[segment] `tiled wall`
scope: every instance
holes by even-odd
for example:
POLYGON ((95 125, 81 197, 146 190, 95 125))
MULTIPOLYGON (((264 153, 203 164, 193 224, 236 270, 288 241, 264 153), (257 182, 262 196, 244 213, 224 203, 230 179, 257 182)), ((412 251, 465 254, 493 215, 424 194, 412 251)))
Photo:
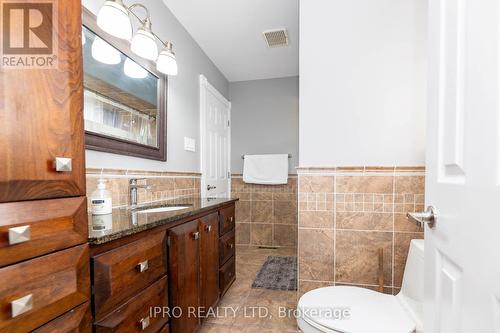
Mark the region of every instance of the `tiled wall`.
POLYGON ((299 168, 299 208, 298 254, 299 270, 299 294, 323 286, 344 284, 362 286, 373 289, 378 286, 379 266, 378 249, 383 248, 383 261, 384 291, 388 293, 396 293, 400 290, 410 239, 423 238, 423 230, 410 223, 406 218, 406 212, 420 211, 424 209, 424 194, 425 172, 423 167, 390 168, 384 167, 353 167, 351 168, 299 168))
POLYGON ((86 176, 87 194, 89 202, 88 207, 90 209, 90 197, 92 192, 96 189, 98 179, 102 178, 106 179, 106 188, 112 192, 113 207, 124 206, 129 205, 129 180, 133 178, 142 179, 138 181, 139 184, 151 186, 151 189, 138 189, 138 203, 142 204, 188 196, 200 196, 200 174, 196 173, 172 172, 156 172, 118 169, 86 169, 86 176))
POLYGON ((286 247, 296 247, 297 241, 297 175, 290 175, 287 185, 261 185, 247 184, 243 182, 241 175, 233 175, 232 180, 232 196, 237 197, 240 199, 236 204, 236 244, 241 245, 269 246, 286 247))

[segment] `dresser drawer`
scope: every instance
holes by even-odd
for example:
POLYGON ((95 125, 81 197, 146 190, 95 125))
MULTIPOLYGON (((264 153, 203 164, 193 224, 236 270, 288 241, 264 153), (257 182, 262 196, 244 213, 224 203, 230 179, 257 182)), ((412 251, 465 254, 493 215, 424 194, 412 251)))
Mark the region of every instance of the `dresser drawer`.
POLYGON ((24 332, 32 330, 54 319, 88 300, 90 291, 89 284, 89 262, 88 245, 85 244, 0 269, 0 332, 24 332))
POLYGON ((220 236, 221 236, 234 229, 235 225, 235 207, 236 206, 232 205, 231 206, 221 209, 219 214, 219 232, 220 236))
POLYGON ((235 279, 236 275, 235 274, 235 258, 234 256, 222 266, 219 271, 219 285, 221 296, 222 297, 226 292, 235 279))
POLYGON ((146 332, 157 333, 167 322, 169 318, 160 311, 157 315, 150 309, 157 306, 163 310, 168 306, 167 281, 167 277, 165 276, 134 297, 104 318, 95 324, 95 330, 97 333, 104 332, 146 332))
POLYGON ((224 264, 228 259, 234 255, 235 251, 235 231, 233 230, 227 233, 219 239, 219 261, 220 265, 224 264))
POLYGON ((85 196, 72 198, 6 203, 0 203, 0 259, 0 267, 4 266, 87 242, 88 234, 88 228, 85 196))
POLYGON ((168 324, 166 325, 160 329, 159 333, 169 333, 169 326, 168 324))
POLYGON ((153 234, 99 255, 92 258, 93 272, 95 317, 100 319, 130 297, 146 287, 166 273, 166 232, 157 232, 159 233, 153 234))
POLYGON ((65 333, 69 332, 74 333, 90 333, 92 330, 92 319, 90 307, 90 303, 86 302, 57 318, 53 320, 39 328, 33 331, 33 333, 65 333))

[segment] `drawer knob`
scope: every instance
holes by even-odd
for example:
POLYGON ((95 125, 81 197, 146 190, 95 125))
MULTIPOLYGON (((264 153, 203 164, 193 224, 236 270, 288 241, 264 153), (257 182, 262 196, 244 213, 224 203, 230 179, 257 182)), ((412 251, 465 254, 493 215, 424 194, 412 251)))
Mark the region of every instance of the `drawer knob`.
POLYGON ((30 233, 30 227, 31 226, 27 225, 25 226, 21 226, 17 227, 9 228, 9 235, 8 233, 9 241, 9 245, 12 245, 25 242, 31 240, 30 233))
POLYGON ((72 171, 72 159, 70 158, 56 157, 54 162, 55 170, 58 172, 68 172, 72 171))
POLYGON ((141 262, 136 266, 136 267, 139 272, 141 273, 147 270, 148 270, 149 267, 148 260, 146 260, 141 262))
POLYGON ((192 236, 194 240, 198 240, 199 238, 199 232, 194 232, 192 236))
POLYGON ((234 244, 232 243, 231 244, 230 242, 229 247, 231 250, 234 246, 234 244))
POLYGON ((212 227, 213 226, 210 225, 206 226, 206 228, 207 232, 211 232, 212 228, 212 227))
POLYGON ((11 306, 12 318, 16 317, 31 310, 33 307, 33 296, 34 295, 30 294, 15 300, 11 301, 11 306))
POLYGON ((234 218, 232 215, 229 220, 231 223, 234 222, 234 218))
POLYGON ((142 318, 139 322, 139 325, 142 331, 144 331, 148 326, 149 328, 150 322, 150 317, 144 317, 146 318, 142 318))

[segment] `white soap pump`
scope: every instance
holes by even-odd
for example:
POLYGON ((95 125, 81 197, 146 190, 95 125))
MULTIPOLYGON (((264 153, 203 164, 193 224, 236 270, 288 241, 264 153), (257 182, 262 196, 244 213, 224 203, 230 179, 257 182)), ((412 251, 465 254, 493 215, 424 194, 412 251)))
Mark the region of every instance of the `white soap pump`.
POLYGON ((98 181, 97 189, 91 194, 91 210, 93 215, 103 215, 112 213, 112 199, 111 192, 108 190, 106 188, 105 180, 101 178, 98 181))

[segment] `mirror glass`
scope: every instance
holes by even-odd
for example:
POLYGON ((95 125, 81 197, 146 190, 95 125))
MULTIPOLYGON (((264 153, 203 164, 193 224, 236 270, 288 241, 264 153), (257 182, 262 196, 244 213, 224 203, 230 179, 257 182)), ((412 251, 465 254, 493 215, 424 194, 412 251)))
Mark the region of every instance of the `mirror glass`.
POLYGON ((82 36, 84 67, 84 115, 86 131, 109 137, 153 147, 158 147, 158 92, 159 78, 138 64, 85 27, 84 26, 82 36))

